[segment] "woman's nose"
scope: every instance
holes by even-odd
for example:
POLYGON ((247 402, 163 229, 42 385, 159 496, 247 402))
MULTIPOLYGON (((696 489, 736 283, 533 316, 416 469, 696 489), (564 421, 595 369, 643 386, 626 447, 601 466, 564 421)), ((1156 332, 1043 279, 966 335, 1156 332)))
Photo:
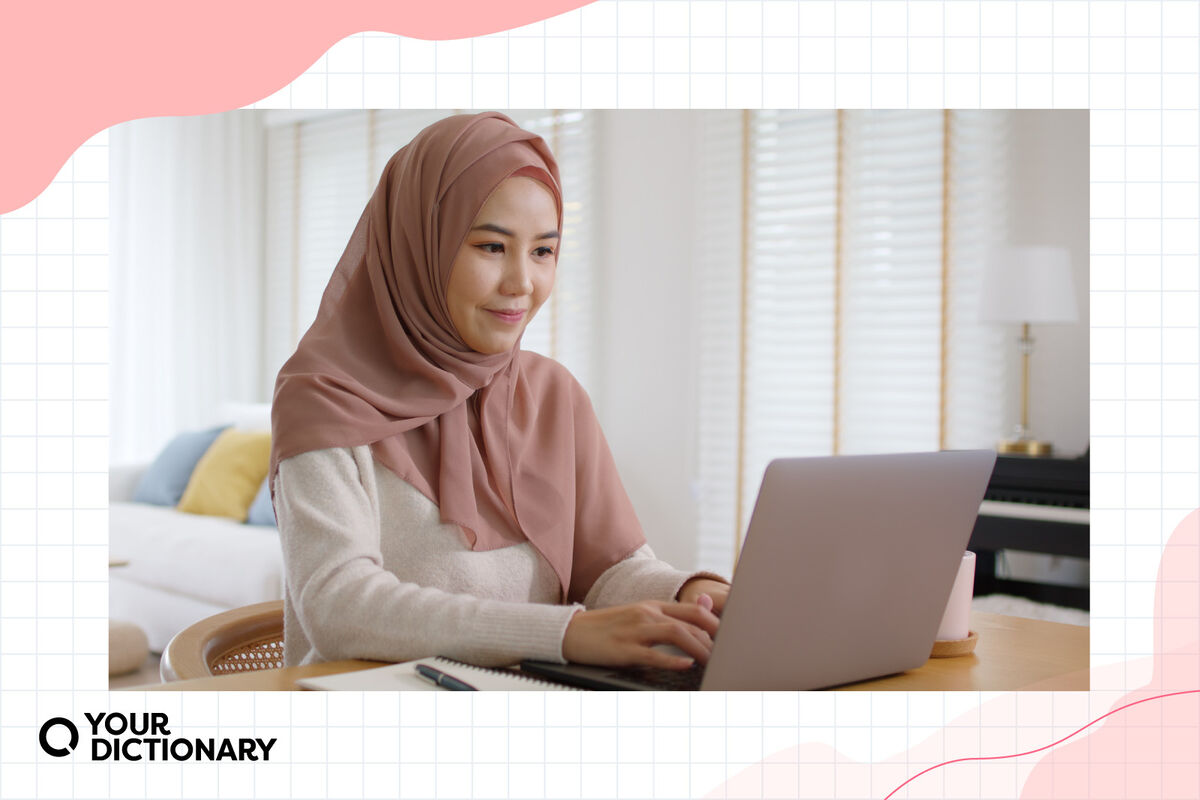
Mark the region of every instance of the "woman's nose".
POLYGON ((528 256, 518 253, 510 259, 506 267, 501 287, 501 293, 512 295, 522 295, 531 293, 533 289, 531 266, 528 256))

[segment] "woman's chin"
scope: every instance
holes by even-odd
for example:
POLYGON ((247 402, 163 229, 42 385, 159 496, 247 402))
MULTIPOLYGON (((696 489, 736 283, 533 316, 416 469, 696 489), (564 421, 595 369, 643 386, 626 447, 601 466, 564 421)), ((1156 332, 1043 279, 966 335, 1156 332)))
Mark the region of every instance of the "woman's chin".
POLYGON ((513 337, 505 339, 492 339, 485 343, 479 343, 480 346, 472 348, 485 355, 497 355, 511 351, 518 344, 519 337, 513 337))
POLYGON ((462 337, 465 343, 471 350, 486 355, 498 355, 509 351, 516 347, 527 325, 516 326, 510 325, 498 325, 477 326, 462 337))

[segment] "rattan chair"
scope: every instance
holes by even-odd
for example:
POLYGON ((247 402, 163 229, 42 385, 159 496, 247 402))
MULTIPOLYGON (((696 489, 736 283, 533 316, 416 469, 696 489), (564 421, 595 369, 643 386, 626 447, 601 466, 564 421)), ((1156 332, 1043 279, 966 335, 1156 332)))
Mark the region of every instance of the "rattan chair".
POLYGON ((235 609, 203 619, 176 634, 167 645, 160 663, 160 677, 165 682, 283 667, 283 603, 280 599, 235 609))

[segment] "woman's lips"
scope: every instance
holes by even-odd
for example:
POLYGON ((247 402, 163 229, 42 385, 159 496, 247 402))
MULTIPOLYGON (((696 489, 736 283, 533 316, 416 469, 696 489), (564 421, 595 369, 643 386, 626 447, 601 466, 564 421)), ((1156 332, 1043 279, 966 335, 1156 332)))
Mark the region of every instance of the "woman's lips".
POLYGON ((511 324, 515 324, 520 322, 524 317, 527 311, 523 310, 504 311, 492 309, 484 309, 502 321, 511 324))

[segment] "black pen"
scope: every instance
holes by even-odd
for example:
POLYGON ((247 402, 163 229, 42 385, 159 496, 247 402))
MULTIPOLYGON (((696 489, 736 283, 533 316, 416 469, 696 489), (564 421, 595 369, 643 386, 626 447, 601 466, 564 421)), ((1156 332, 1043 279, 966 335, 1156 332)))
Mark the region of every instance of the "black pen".
POLYGON ((430 680, 439 686, 449 690, 460 691, 477 691, 476 687, 469 684, 428 665, 422 664, 416 664, 416 671, 422 676, 430 680))

